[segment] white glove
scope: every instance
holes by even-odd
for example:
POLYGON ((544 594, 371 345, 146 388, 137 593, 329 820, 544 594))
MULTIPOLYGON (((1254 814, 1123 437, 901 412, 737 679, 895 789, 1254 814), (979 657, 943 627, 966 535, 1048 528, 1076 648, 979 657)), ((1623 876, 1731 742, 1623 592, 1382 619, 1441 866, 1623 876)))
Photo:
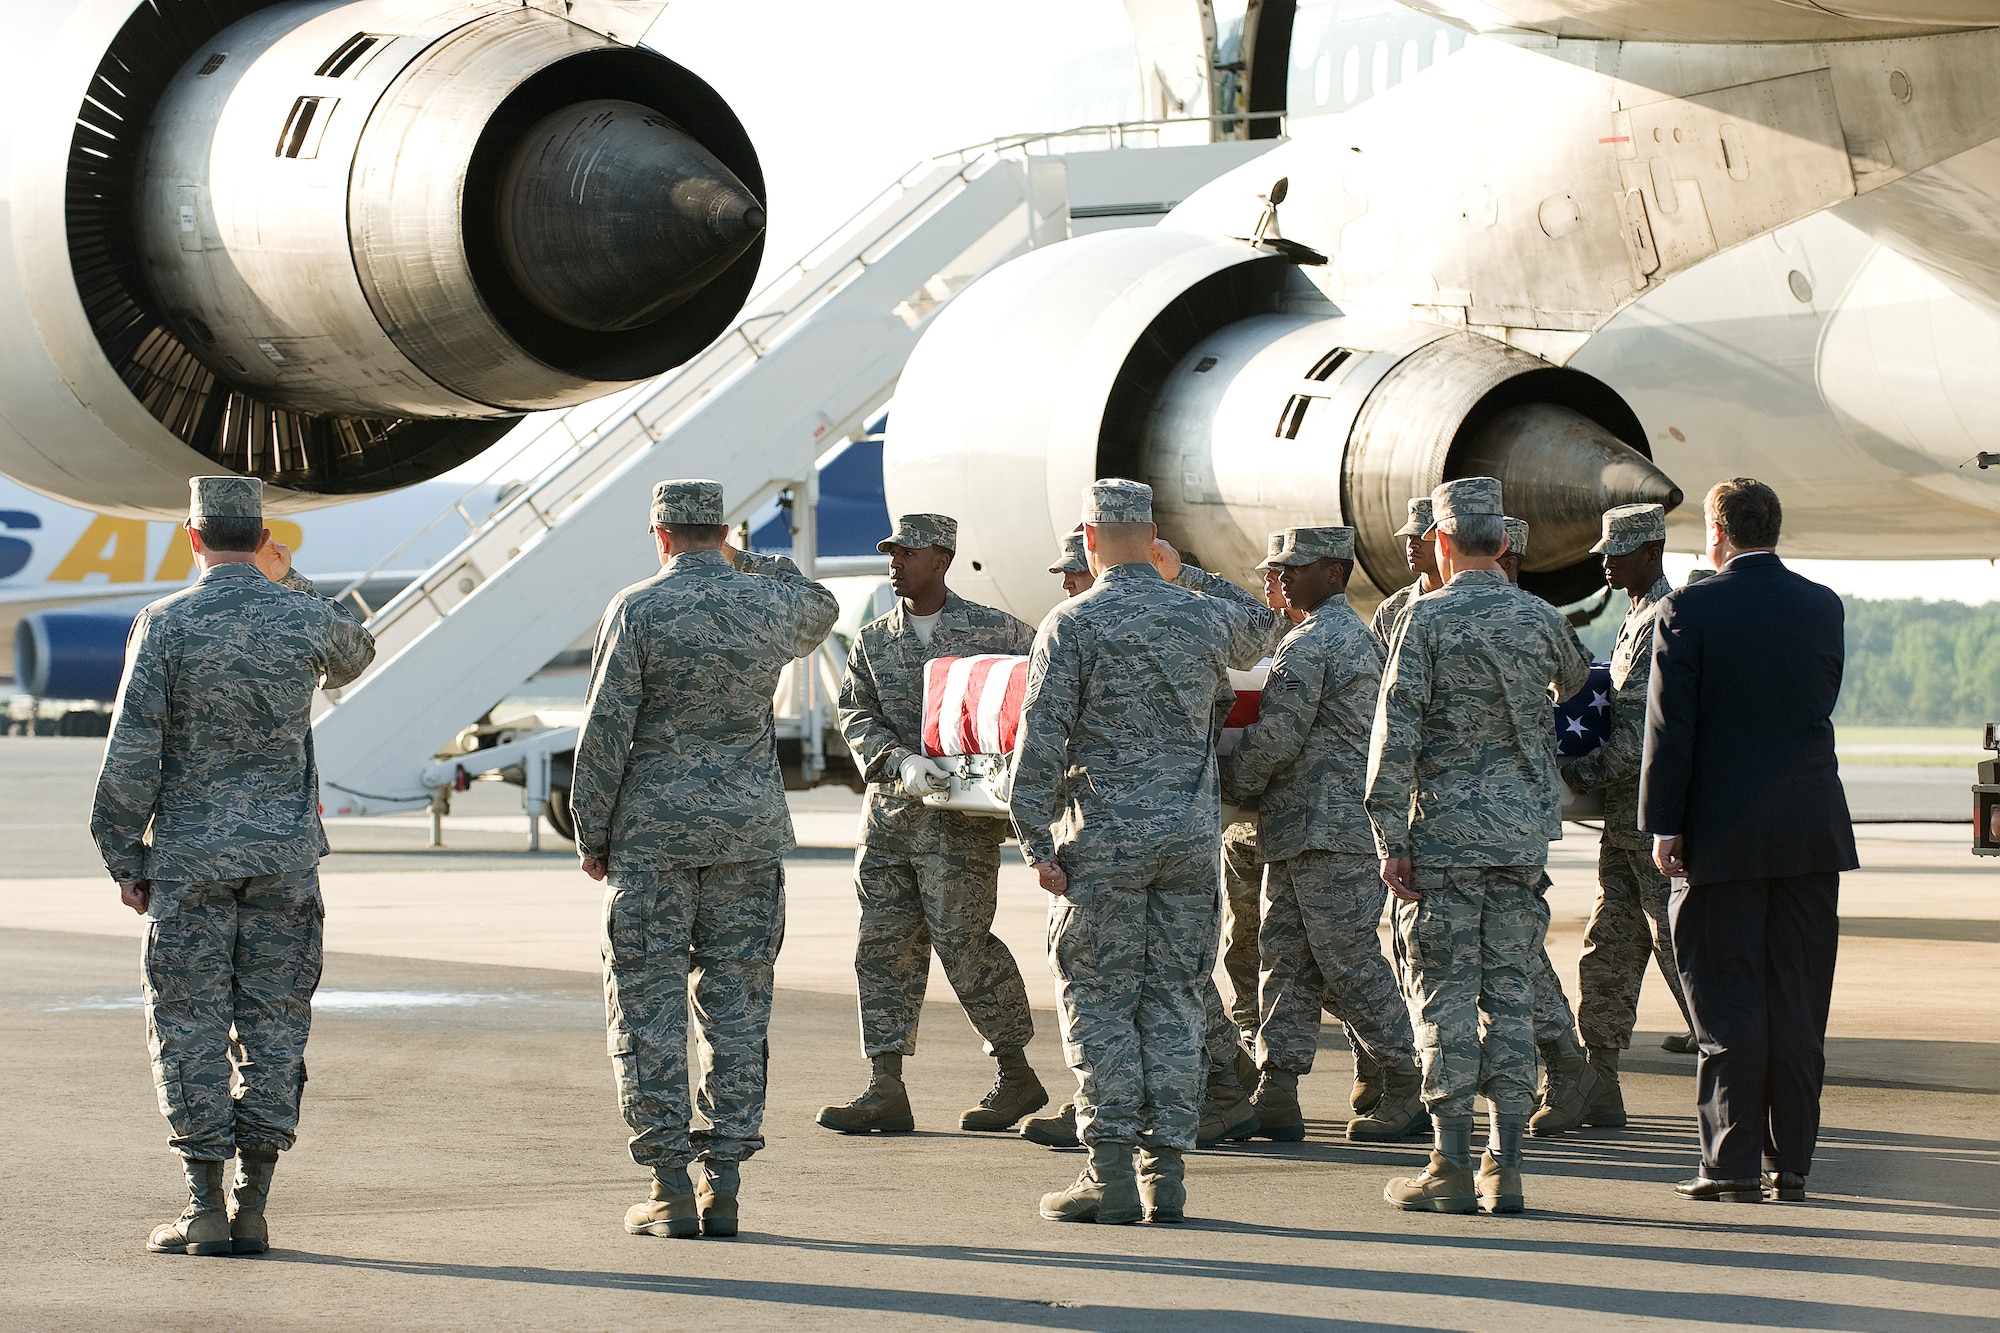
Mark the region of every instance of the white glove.
POLYGON ((906 795, 919 798, 930 793, 944 790, 948 784, 948 771, 933 760, 920 754, 913 754, 904 760, 900 767, 899 774, 901 786, 906 795))

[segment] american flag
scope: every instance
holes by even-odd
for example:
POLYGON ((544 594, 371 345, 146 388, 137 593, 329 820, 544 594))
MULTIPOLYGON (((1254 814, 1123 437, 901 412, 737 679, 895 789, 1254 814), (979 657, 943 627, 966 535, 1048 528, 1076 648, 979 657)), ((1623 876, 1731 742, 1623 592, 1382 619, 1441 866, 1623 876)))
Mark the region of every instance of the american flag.
POLYGON ((1575 758, 1599 748, 1608 738, 1611 724, 1613 691, 1608 663, 1592 662, 1587 684, 1574 696, 1555 705, 1553 710, 1557 739, 1557 754, 1564 758, 1575 758))
POLYGON ((1017 742, 1030 660, 1027 656, 990 654, 972 656, 935 658, 926 664, 923 711, 923 748, 930 758, 977 754, 1010 755, 1017 742))

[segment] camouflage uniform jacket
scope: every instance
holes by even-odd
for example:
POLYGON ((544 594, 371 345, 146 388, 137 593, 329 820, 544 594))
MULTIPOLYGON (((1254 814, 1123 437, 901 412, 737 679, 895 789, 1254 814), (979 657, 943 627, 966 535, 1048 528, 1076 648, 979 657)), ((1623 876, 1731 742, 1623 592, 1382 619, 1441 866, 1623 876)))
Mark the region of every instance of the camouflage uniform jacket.
POLYGON ((772 697, 785 664, 818 648, 839 614, 834 596, 784 557, 738 553, 734 567, 721 551, 703 550, 674 555, 656 576, 618 592, 606 609, 595 647, 586 719, 578 741, 571 801, 580 855, 610 857, 614 874, 781 856, 795 847, 776 749, 772 697))
POLYGON ((1633 602, 1621 626, 1610 662, 1610 676, 1613 687, 1611 729, 1603 746, 1565 765, 1565 778, 1579 790, 1603 787, 1605 808, 1603 840, 1607 845, 1627 849, 1651 848, 1651 837, 1638 829, 1638 777, 1643 750, 1648 686, 1651 673, 1654 625, 1663 598, 1674 590, 1663 576, 1642 597, 1633 602))
POLYGON ((1370 622, 1371 630, 1386 649, 1392 646, 1394 634, 1407 609, 1421 593, 1421 575, 1408 584, 1389 594, 1377 605, 1370 622))
POLYGON ((319 596, 295 571, 280 586, 248 562, 209 567, 191 587, 149 605, 135 619, 128 642, 127 662, 91 815, 91 832, 113 879, 202 882, 280 874, 313 866, 328 849, 319 817, 319 790, 309 727, 314 689, 343 686, 357 678, 374 658, 374 639, 344 606, 319 596))
POLYGON ((1059 605, 1045 618, 1036 637, 1014 770, 1011 806, 1015 829, 1030 864, 1063 858, 1065 865, 1114 861, 1134 842, 1157 842, 1186 831, 1219 838, 1220 807, 1214 746, 1218 694, 1227 687, 1226 667, 1252 665, 1263 655, 1277 614, 1261 604, 1205 595, 1165 582, 1151 565, 1137 562, 1108 568, 1091 589, 1059 605))
POLYGON ((1497 570, 1463 571, 1443 588, 1416 601, 1390 655, 1373 725, 1365 802, 1382 858, 1410 856, 1427 869, 1538 865, 1546 860, 1548 843, 1562 837, 1550 697, 1568 698, 1585 684, 1590 666, 1562 615, 1546 602, 1515 587, 1497 570))
MULTIPOLYGON (((1272 654, 1294 624, 1285 614, 1271 609, 1262 598, 1223 576, 1184 562, 1174 581, 1177 585, 1206 595, 1235 603, 1269 615, 1270 625, 1262 650, 1250 666, 1272 654)), ((1220 702, 1221 715, 1225 717, 1234 703, 1233 689, 1220 702)), ((1240 670, 1248 668, 1243 664, 1233 660, 1230 665, 1240 670)))
POLYGON ((928 646, 909 625, 904 603, 862 628, 851 649, 840 701, 840 727, 868 785, 860 841, 872 849, 935 853, 969 842, 997 845, 1009 832, 1005 820, 932 808, 901 792, 899 770, 906 758, 922 752, 925 664, 936 658, 991 654, 1025 655, 1032 650, 1035 631, 1024 622, 1003 611, 970 602, 947 590, 945 602, 928 646))
POLYGON ((1374 850, 1373 834, 1362 801, 1371 727, 1383 669, 1384 649, 1342 594, 1321 604, 1287 635, 1278 650, 1262 693, 1259 720, 1246 729, 1238 750, 1221 761, 1224 794, 1238 800, 1262 794, 1258 817, 1258 855, 1265 862, 1287 860, 1309 850, 1371 854, 1374 850))

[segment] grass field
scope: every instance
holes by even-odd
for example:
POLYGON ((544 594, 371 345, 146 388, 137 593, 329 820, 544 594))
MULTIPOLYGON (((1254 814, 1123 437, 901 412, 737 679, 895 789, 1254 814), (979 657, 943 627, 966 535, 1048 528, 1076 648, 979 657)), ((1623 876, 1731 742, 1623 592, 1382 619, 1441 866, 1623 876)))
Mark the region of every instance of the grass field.
POLYGON ((1836 743, 1841 762, 1846 765, 1906 767, 1968 767, 1987 755, 1981 748, 1983 729, 1976 727, 1907 727, 1838 725, 1836 743))

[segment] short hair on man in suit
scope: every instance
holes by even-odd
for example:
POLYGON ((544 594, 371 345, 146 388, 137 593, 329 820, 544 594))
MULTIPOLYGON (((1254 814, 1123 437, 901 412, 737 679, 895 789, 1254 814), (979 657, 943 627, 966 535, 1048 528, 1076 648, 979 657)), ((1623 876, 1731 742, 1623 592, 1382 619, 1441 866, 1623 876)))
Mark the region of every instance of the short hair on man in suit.
POLYGON ((1704 513, 1707 521, 1719 525, 1728 541, 1739 550, 1768 549, 1777 546, 1782 522, 1782 509, 1776 492, 1769 486, 1753 479, 1738 477, 1715 484, 1704 499, 1704 513))

